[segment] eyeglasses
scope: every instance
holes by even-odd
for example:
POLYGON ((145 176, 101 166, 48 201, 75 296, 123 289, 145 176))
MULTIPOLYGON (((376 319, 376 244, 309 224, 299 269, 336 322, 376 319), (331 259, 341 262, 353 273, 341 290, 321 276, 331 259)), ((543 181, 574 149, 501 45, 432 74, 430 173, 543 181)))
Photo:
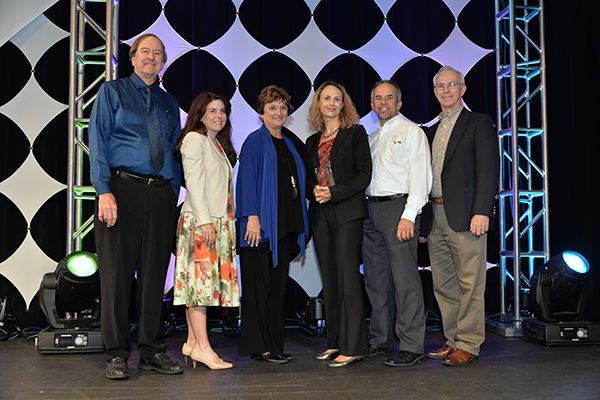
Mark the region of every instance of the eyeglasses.
POLYGON ((439 84, 435 86, 434 87, 435 90, 443 90, 447 87, 451 90, 452 90, 460 86, 463 86, 459 83, 455 82, 450 82, 446 84, 439 84))

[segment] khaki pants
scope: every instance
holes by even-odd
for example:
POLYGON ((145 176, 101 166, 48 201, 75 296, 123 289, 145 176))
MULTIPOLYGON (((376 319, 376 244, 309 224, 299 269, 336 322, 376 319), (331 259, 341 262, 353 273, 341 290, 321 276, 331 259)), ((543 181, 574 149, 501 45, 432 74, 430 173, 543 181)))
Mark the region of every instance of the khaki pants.
POLYGON ((484 296, 486 280, 486 269, 487 235, 477 237, 472 235, 470 231, 457 232, 452 230, 448 224, 443 204, 433 204, 433 211, 434 221, 431 233, 428 237, 428 246, 433 278, 434 292, 442 314, 443 330, 448 346, 461 349, 475 355, 479 355, 479 349, 485 338, 485 319, 484 296))

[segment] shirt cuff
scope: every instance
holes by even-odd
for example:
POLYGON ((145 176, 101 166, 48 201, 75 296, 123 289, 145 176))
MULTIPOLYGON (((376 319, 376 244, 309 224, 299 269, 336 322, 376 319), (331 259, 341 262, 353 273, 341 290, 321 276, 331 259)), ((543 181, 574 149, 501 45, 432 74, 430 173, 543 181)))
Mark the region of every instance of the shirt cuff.
POLYGON ((408 220, 414 223, 416 218, 417 213, 416 211, 411 209, 405 208, 404 212, 402 214, 401 218, 408 220))
POLYGON ((94 184, 93 185, 97 195, 108 193, 112 193, 111 188, 110 182, 106 182, 102 181, 104 182, 98 182, 94 184))

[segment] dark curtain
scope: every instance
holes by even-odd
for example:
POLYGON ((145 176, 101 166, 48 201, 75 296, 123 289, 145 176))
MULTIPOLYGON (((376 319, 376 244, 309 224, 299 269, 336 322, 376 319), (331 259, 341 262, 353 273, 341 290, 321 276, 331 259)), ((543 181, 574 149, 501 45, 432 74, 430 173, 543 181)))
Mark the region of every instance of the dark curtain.
POLYGON ((600 11, 600 3, 575 0, 545 1, 545 17, 547 81, 547 104, 548 124, 547 131, 550 186, 550 235, 552 256, 564 250, 574 250, 585 256, 591 265, 590 293, 585 318, 591 320, 600 321, 600 272, 597 267, 600 262, 599 239, 600 213, 596 207, 600 196, 598 167, 593 160, 598 160, 598 134, 597 103, 600 90, 600 82, 597 75, 600 63, 600 31, 597 26, 597 16, 600 11))

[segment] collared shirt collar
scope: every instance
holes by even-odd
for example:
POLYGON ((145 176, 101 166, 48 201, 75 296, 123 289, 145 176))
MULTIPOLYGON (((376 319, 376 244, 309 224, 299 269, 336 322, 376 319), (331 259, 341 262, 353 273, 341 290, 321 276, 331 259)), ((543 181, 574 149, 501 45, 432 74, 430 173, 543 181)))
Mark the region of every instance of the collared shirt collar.
MULTIPOLYGON (((388 124, 392 124, 393 122, 391 121, 397 121, 401 118, 397 118, 399 117, 403 118, 402 114, 400 113, 397 114, 397 115, 393 117, 384 124, 383 127, 388 126, 388 124)), ((375 125, 378 129, 380 129, 382 128, 380 120, 378 120, 375 125)))
POLYGON ((461 112, 463 109, 465 107, 461 104, 458 108, 450 113, 444 117, 442 112, 439 115, 439 119, 441 123, 445 118, 445 122, 453 124, 457 120, 458 116, 461 112))
MULTIPOLYGON (((138 90, 139 89, 145 88, 149 86, 142 79, 142 78, 138 76, 135 72, 133 72, 130 77, 130 78, 138 90)), ((159 81, 158 76, 152 85, 150 85, 150 87, 154 89, 152 90, 157 90, 159 86, 159 81)))

